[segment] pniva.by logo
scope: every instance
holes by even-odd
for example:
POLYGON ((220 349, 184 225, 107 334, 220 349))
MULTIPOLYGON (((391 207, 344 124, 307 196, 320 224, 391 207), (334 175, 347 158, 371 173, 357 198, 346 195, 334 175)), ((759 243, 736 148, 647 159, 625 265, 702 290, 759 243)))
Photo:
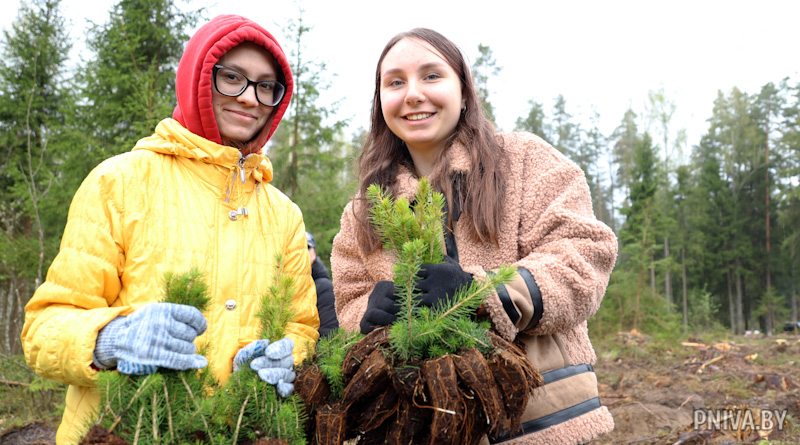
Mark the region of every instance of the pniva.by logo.
POLYGON ((729 409, 693 409, 693 427, 696 431, 699 429, 737 431, 760 431, 783 430, 787 414, 787 410, 775 410, 752 408, 733 408, 729 409))

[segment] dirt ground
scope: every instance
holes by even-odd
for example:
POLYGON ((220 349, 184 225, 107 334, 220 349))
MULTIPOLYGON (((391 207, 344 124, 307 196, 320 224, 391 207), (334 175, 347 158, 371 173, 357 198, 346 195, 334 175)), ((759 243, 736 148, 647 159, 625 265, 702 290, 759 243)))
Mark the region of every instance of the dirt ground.
MULTIPOLYGON (((688 338, 684 341, 672 342, 657 341, 633 331, 618 334, 616 338, 597 342, 598 362, 595 368, 599 379, 601 399, 614 415, 616 429, 610 434, 594 441, 590 445, 630 445, 667 444, 684 445, 756 443, 760 445, 800 444, 800 335, 784 335, 769 337, 739 337, 717 340, 688 338)), ((4 419, 0 419, 0 445, 33 444, 54 444, 54 422, 32 421, 20 427, 3 428, 4 419)))
POLYGON ((690 339, 671 345, 654 341, 634 331, 619 334, 611 349, 599 345, 596 369, 600 383, 601 400, 608 406, 615 420, 616 428, 610 435, 594 441, 591 445, 608 444, 724 444, 747 443, 772 444, 800 444, 800 336, 743 337, 715 342, 690 339))

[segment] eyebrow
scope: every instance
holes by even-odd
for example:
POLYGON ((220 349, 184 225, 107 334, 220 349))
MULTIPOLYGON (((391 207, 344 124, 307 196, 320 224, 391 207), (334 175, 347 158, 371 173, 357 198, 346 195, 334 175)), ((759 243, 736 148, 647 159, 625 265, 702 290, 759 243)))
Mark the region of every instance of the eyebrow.
MULTIPOLYGON (((430 62, 421 65, 417 70, 418 72, 425 71, 435 68, 443 67, 448 65, 443 62, 430 62)), ((402 72, 403 70, 399 68, 391 68, 381 73, 381 77, 382 77, 402 72)))
MULTIPOLYGON (((249 78, 250 78, 250 73, 248 73, 246 69, 239 65, 234 63, 217 63, 224 66, 230 68, 234 69, 240 72, 249 78)), ((255 76, 255 81, 272 80, 277 80, 277 75, 273 70, 273 72, 260 75, 261 76, 255 76)))

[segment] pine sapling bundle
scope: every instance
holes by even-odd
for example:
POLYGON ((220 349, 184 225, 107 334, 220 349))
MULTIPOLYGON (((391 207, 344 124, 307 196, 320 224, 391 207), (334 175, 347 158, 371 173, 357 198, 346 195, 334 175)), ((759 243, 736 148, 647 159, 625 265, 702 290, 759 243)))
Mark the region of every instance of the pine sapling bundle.
MULTIPOLYGON (((164 370, 145 376, 129 376, 115 372, 100 372, 97 384, 101 394, 100 418, 81 442, 85 444, 180 444, 184 443, 301 445, 306 443, 304 427, 307 421, 302 401, 295 394, 285 399, 280 398, 273 386, 262 381, 255 372, 248 367, 233 373, 225 385, 220 385, 206 368, 199 371, 177 371, 164 370)), ((282 259, 278 255, 273 276, 273 283, 262 298, 258 315, 261 337, 275 341, 285 337, 285 326, 292 317, 291 303, 294 290, 294 280, 284 273, 282 259)), ((165 274, 165 302, 190 305, 204 311, 208 304, 207 288, 201 273, 194 269, 184 274, 165 274)))
MULTIPOLYGON (((176 371, 161 369, 156 373, 143 376, 134 376, 113 372, 101 372, 98 377, 97 386, 101 396, 99 417, 81 443, 123 443, 156 444, 177 443, 187 437, 210 434, 211 430, 202 400, 205 387, 213 380, 207 370, 197 371, 176 371)), ((182 274, 166 273, 164 279, 164 298, 162 302, 189 305, 204 312, 209 302, 207 288, 202 275, 196 268, 182 274)))
MULTIPOLYGON (((328 390, 314 390, 313 405, 318 407, 315 437, 320 444, 341 444, 344 440, 357 437, 360 444, 383 443, 478 443, 484 435, 497 436, 508 434, 519 428, 519 420, 529 396, 541 380, 521 349, 492 333, 490 322, 476 320, 476 312, 498 285, 511 281, 516 273, 513 267, 501 267, 483 280, 475 280, 435 307, 420 306, 415 284, 421 265, 425 263, 441 263, 444 259, 443 194, 433 191, 426 178, 420 180, 413 204, 404 198, 393 199, 375 184, 367 189, 371 222, 386 249, 395 253, 397 260, 393 269, 395 290, 399 304, 397 319, 391 326, 377 329, 349 346, 340 365, 345 389, 341 392, 328 390)), ((304 366, 298 379, 312 382, 307 388, 324 387, 320 374, 311 372, 320 361, 319 355, 311 365, 304 366)), ((308 404, 313 391, 297 390, 308 404)))
MULTIPOLYGON (((221 432, 217 434, 221 443, 250 443, 258 440, 274 444, 301 445, 306 443, 305 434, 306 417, 301 399, 294 394, 284 399, 277 394, 275 387, 264 382, 259 378, 257 373, 248 366, 232 374, 228 382, 209 399, 209 404, 214 414, 215 424, 221 432)), ((294 317, 291 305, 295 287, 294 279, 283 271, 283 257, 277 254, 273 274, 273 282, 261 300, 258 315, 260 326, 259 336, 272 342, 285 338, 285 326, 294 317)))

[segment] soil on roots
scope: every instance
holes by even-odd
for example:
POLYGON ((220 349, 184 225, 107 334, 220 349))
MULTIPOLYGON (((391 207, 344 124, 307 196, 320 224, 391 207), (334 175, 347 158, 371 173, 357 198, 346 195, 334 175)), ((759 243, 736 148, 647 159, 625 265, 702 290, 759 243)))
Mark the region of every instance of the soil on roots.
POLYGON ((443 444, 477 444, 486 435, 506 435, 520 429, 519 421, 532 390, 542 383, 541 377, 528 361, 520 347, 491 334, 494 350, 485 356, 474 348, 455 355, 447 355, 415 363, 395 363, 388 352, 388 329, 382 328, 371 332, 348 351, 342 365, 345 387, 340 399, 324 401, 324 396, 331 393, 320 380, 318 367, 312 365, 299 369, 296 389, 310 411, 312 436, 321 444, 337 445, 355 437, 358 444, 388 443, 443 444))

